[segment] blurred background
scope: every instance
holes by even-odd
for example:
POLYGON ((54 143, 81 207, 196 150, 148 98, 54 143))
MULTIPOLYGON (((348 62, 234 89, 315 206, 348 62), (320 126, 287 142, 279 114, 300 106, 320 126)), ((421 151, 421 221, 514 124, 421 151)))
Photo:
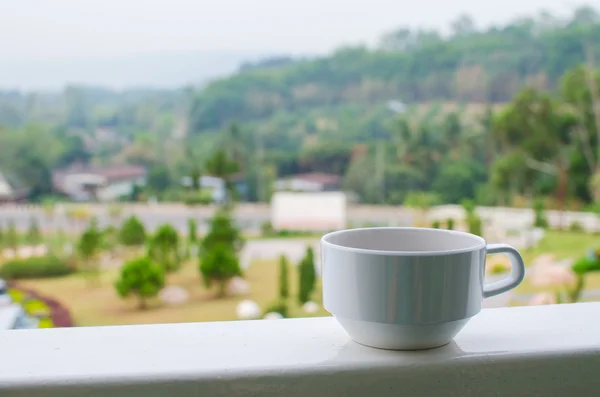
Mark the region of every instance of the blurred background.
MULTIPOLYGON (((600 2, 461 0, 446 2, 424 0, 409 6, 386 0, 344 2, 336 0, 284 4, 276 0, 202 2, 179 0, 128 1, 22 0, 1 8, 0 19, 0 329, 284 318, 328 315, 321 305, 319 237, 326 232, 343 228, 382 226, 413 226, 461 230, 518 246, 527 263, 527 278, 516 290, 485 301, 485 307, 558 304, 600 299, 600 2)), ((506 276, 511 267, 504 256, 493 256, 485 266, 488 283, 506 276)))

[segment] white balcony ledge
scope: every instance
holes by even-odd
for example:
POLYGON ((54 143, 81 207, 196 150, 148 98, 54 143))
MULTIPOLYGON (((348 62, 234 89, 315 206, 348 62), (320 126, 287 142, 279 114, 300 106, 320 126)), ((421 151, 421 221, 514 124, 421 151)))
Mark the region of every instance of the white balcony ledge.
POLYGON ((372 349, 353 343, 333 318, 238 322, 7 331, 0 333, 0 397, 65 397, 107 397, 260 396, 267 395, 291 397, 328 396, 408 397, 456 396, 465 397, 504 396, 511 397, 530 396, 591 397, 600 395, 600 303, 485 310, 471 321, 453 343, 442 348, 419 352, 395 352, 372 349))

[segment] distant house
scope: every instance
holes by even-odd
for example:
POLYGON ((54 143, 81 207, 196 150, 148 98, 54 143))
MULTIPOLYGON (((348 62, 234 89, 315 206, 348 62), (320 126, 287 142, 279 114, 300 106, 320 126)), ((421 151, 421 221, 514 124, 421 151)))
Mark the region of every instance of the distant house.
MULTIPOLYGON (((224 179, 217 177, 205 175, 200 177, 197 182, 197 186, 204 190, 210 191, 211 193, 213 202, 220 203, 224 202, 226 198, 226 188, 224 179)), ((231 180, 237 192, 242 196, 246 195, 247 190, 245 182, 243 179, 242 175, 234 175, 231 180)), ((188 176, 181 177, 181 184, 185 187, 190 188, 193 186, 193 182, 192 178, 188 176)))
POLYGON ((112 201, 132 194, 135 186, 140 186, 145 184, 146 180, 146 169, 142 167, 133 165, 121 165, 117 166, 98 167, 80 166, 75 166, 65 169, 57 170, 53 171, 52 180, 55 192, 62 194, 75 201, 112 201))
POLYGON ((340 187, 341 177, 335 174, 319 173, 308 173, 304 174, 299 174, 290 176, 276 181, 274 187, 276 191, 308 192, 340 191, 340 187))
POLYGON ((10 178, 6 173, 0 173, 0 203, 12 203, 16 202, 25 201, 29 194, 29 190, 21 185, 15 178, 10 178))

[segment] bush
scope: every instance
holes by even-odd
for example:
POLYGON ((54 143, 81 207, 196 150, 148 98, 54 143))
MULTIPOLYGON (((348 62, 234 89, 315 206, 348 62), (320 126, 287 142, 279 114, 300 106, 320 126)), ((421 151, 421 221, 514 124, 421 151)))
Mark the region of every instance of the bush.
POLYGON ((454 230, 455 224, 455 223, 454 219, 450 218, 447 221, 447 229, 450 230, 454 230))
POLYGON ((544 201, 541 199, 537 199, 534 203, 534 213, 535 217, 534 222, 534 227, 541 228, 547 228, 548 226, 548 222, 545 214, 545 210, 544 201))
POLYGON ((289 310, 288 303, 283 299, 273 303, 267 307, 264 314, 270 313, 273 312, 281 314, 282 317, 287 318, 289 315, 289 310))
POLYGON ((437 221, 433 221, 432 226, 432 228, 436 229, 440 229, 441 225, 440 221, 436 220, 437 221))
POLYGON ((207 205, 213 203, 213 198, 211 192, 207 190, 203 190, 199 191, 192 191, 186 192, 183 200, 186 205, 207 205))
POLYGON ((139 309, 147 309, 147 299, 156 296, 165 284, 165 279, 163 267, 152 262, 150 258, 146 257, 141 257, 125 263, 121 270, 120 279, 116 281, 115 288, 120 297, 125 298, 131 295, 137 296, 139 300, 139 309))
POLYGON ((575 221, 571 223, 569 229, 571 232, 575 232, 580 233, 585 231, 581 223, 575 221))
POLYGON ((0 277, 12 280, 21 279, 44 278, 48 278, 65 276, 72 273, 73 269, 64 261, 52 255, 47 256, 14 260, 7 262, 0 267, 0 277))
POLYGON ((121 229, 120 234, 120 240, 122 244, 130 246, 140 245, 144 244, 146 238, 145 231, 144 227, 140 220, 134 216, 130 216, 124 223, 121 229))

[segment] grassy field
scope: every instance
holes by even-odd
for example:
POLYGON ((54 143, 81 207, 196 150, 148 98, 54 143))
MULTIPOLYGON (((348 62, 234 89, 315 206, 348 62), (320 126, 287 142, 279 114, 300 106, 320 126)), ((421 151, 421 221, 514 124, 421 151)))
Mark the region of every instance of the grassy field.
MULTIPOLYGON (((142 311, 137 309, 135 299, 124 301, 117 296, 113 284, 118 274, 118 270, 106 270, 101 276, 100 285, 94 287, 82 276, 77 274, 63 278, 25 281, 20 285, 35 289, 40 293, 54 297, 68 306, 78 326, 90 326, 211 321, 236 320, 235 307, 243 299, 253 299, 264 309, 278 297, 278 267, 276 262, 256 261, 244 274, 250 286, 250 294, 246 296, 233 296, 222 299, 215 299, 215 293, 204 289, 194 262, 186 263, 179 272, 169 276, 168 284, 181 286, 189 292, 191 298, 185 304, 171 306, 163 304, 155 299, 148 310, 142 311)), ((294 317, 306 317, 311 315, 304 313, 294 299, 290 299, 290 315, 294 317)), ((292 297, 297 293, 297 272, 291 268, 290 283, 292 297)), ((321 295, 320 285, 312 298, 320 303, 321 295)), ((326 310, 322 309, 313 316, 327 315, 326 310)))
MULTIPOLYGON (((194 261, 185 264, 178 273, 169 275, 168 284, 180 286, 186 289, 190 295, 189 301, 180 305, 171 306, 163 304, 156 299, 152 303, 150 309, 143 311, 137 309, 135 299, 124 301, 117 296, 113 284, 118 275, 118 269, 107 270, 102 273, 99 286, 92 287, 84 276, 77 274, 63 278, 25 281, 21 283, 24 287, 32 288, 45 295, 51 296, 61 301, 69 307, 77 325, 82 326, 211 321, 236 320, 235 307, 243 299, 253 299, 264 309, 276 300, 278 285, 278 267, 276 261, 256 261, 244 274, 250 286, 250 294, 246 296, 232 296, 222 299, 215 299, 214 291, 208 291, 203 287, 194 261)), ((548 231, 545 237, 535 249, 521 251, 527 266, 531 266, 534 259, 540 255, 550 253, 558 260, 569 258, 576 259, 586 254, 588 249, 599 245, 600 236, 571 232, 548 231)), ((516 292, 523 294, 533 294, 544 290, 532 287, 526 278, 516 292)), ((586 289, 600 289, 600 273, 587 276, 586 289)), ((294 317, 310 316, 303 312, 294 299, 290 299, 290 315, 294 317)), ((297 273, 293 267, 290 273, 291 296, 297 295, 297 273)), ((319 285, 312 298, 318 303, 321 299, 321 290, 319 285)), ((329 315, 323 308, 313 316, 329 315)))

